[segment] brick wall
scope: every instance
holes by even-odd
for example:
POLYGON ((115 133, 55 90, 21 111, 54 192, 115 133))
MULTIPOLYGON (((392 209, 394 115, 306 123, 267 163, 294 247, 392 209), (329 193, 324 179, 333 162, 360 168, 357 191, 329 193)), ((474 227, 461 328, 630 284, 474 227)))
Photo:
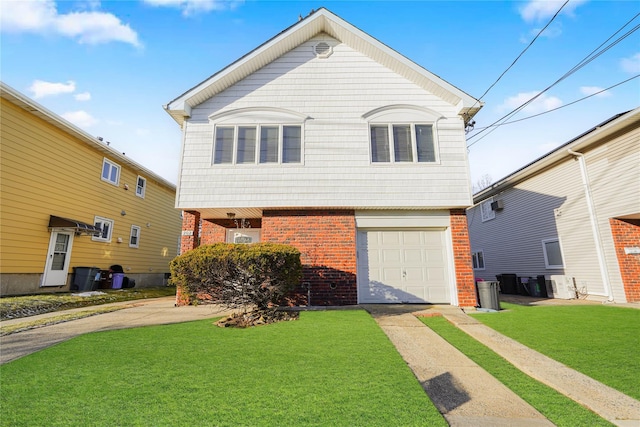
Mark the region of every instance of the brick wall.
MULTIPOLYGON (((348 305, 357 303, 356 265, 356 240, 355 217, 353 210, 289 210, 285 211, 264 211, 262 221, 262 241, 289 244, 300 250, 303 267, 303 284, 310 285, 311 305, 348 305)), ((307 304, 308 287, 302 286, 295 290, 294 303, 307 304)))
POLYGON ((461 307, 473 307, 477 306, 476 291, 472 266, 471 251, 465 210, 461 209, 455 209, 450 211, 451 231, 454 256, 454 261, 456 281, 458 297, 458 305, 461 307))
POLYGON ((640 220, 626 220, 611 218, 610 223, 617 257, 627 302, 640 302, 640 255, 634 254, 626 254, 624 248, 627 247, 640 247, 640 220))

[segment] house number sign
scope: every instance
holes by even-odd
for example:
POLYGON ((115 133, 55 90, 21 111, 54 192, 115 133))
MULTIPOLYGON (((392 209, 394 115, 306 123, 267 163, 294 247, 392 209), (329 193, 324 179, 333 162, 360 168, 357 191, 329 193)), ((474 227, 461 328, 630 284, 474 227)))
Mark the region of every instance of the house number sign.
POLYGON ((183 230, 182 232, 182 236, 193 236, 193 230, 183 230))

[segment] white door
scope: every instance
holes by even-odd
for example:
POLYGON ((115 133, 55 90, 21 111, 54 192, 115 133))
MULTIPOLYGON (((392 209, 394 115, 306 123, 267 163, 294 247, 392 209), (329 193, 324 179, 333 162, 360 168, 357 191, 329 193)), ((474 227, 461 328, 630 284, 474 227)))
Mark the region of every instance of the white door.
POLYGON ((376 230, 358 231, 358 277, 358 298, 360 303, 450 303, 450 283, 447 265, 445 232, 439 228, 434 230, 376 230))
POLYGON ((62 286, 66 285, 74 233, 70 232, 52 231, 51 238, 45 268, 42 286, 62 286))

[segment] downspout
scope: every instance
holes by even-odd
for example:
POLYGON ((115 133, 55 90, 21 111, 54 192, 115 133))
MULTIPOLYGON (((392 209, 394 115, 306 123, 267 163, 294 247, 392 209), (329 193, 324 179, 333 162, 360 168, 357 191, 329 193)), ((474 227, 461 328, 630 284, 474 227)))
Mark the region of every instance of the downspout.
POLYGON ((613 302, 614 299, 608 271, 604 254, 604 248, 600 236, 600 232, 595 212, 595 205, 592 198, 590 184, 584 154, 567 149, 568 153, 575 156, 579 163, 583 183, 585 198, 587 205, 593 235, 595 243, 597 256, 604 287, 609 302, 613 302))

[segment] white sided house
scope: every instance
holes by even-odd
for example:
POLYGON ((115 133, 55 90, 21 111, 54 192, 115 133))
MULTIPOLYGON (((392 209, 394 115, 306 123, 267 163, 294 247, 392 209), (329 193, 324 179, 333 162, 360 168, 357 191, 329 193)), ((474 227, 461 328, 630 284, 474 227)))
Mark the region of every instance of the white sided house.
MULTIPOLYGON (((569 299, 586 298, 624 303, 640 301, 640 107, 609 119, 475 195, 474 205, 467 213, 475 276, 485 280, 496 280, 497 275, 511 274, 539 279, 549 297, 569 299)), ((530 286, 510 290, 535 294, 535 290, 530 286)))
POLYGON ((476 306, 465 210, 472 203, 464 127, 481 107, 481 103, 325 9, 321 8, 167 104, 165 109, 183 129, 182 153, 176 207, 184 211, 182 251, 193 249, 199 244, 226 242, 245 243, 263 241, 291 244, 301 250, 305 278, 296 292, 300 305, 340 305, 362 303, 446 303, 464 306, 476 306))

